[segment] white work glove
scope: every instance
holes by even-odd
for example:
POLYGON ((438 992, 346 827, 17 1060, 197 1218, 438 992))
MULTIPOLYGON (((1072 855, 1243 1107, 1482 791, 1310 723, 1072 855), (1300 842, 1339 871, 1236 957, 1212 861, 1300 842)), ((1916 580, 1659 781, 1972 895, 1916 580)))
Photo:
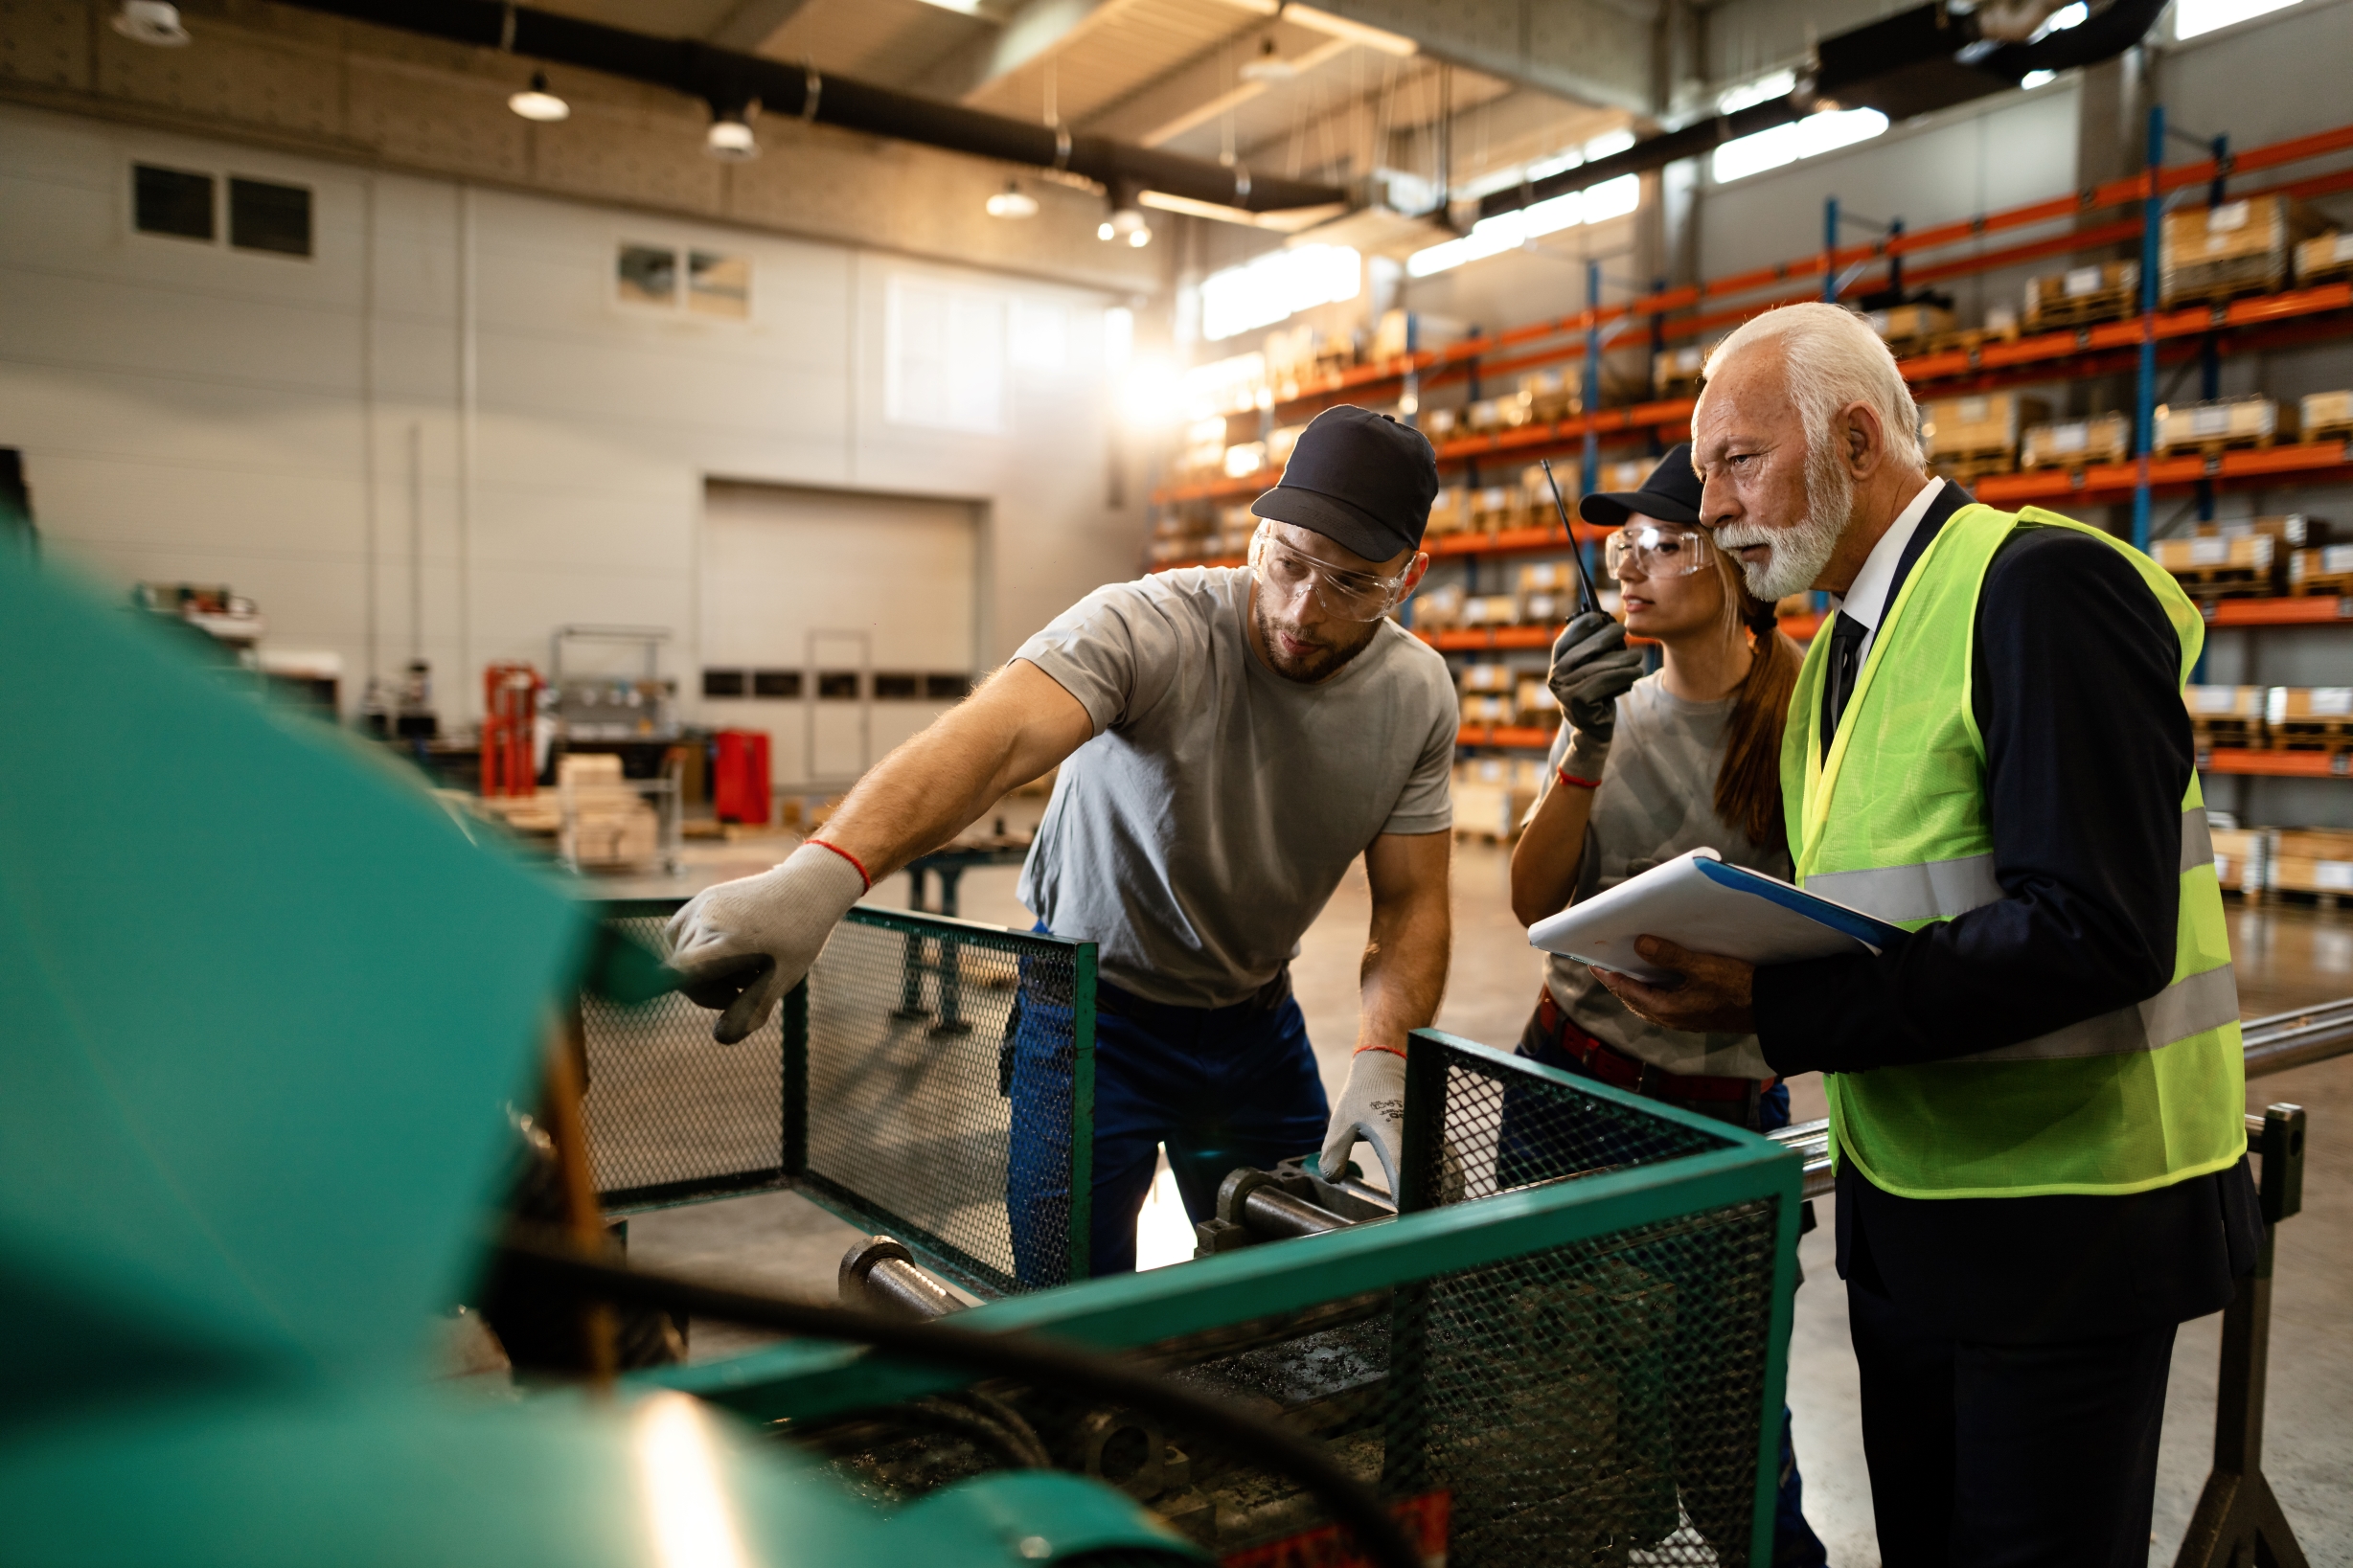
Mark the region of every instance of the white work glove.
POLYGON ((677 912, 666 926, 671 965, 688 978, 682 991, 701 1007, 725 1010, 713 1027, 713 1038, 723 1045, 741 1041, 767 1021, 780 999, 799 984, 821 952, 834 927, 867 890, 863 875, 846 856, 830 848, 811 842, 766 873, 707 888, 677 912))
POLYGON ((1390 1194, 1399 1193, 1399 1161, 1402 1151, 1402 1123, 1405 1101, 1405 1058, 1396 1052, 1376 1047, 1358 1050, 1332 1118, 1318 1168, 1326 1180, 1336 1183, 1345 1175, 1354 1146, 1360 1137, 1369 1145, 1386 1175, 1390 1194))
POLYGON ((1643 655, 1626 646, 1624 625, 1600 612, 1586 612, 1569 621, 1553 647, 1548 684, 1573 731, 1562 768, 1574 777, 1595 782, 1600 779, 1613 733, 1616 700, 1642 675, 1643 655))

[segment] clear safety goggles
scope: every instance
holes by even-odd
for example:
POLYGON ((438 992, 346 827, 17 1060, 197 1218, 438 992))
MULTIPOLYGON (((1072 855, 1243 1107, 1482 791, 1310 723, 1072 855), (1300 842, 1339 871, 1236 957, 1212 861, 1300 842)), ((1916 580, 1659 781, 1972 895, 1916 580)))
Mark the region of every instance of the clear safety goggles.
POLYGON ((1694 574, 1709 563, 1709 544, 1697 531, 1650 523, 1632 523, 1608 535, 1605 545, 1605 558, 1611 577, 1622 579, 1630 574, 1646 579, 1672 578, 1694 574))
POLYGON ((1387 578, 1340 568, 1297 551, 1273 534, 1268 524, 1262 522, 1251 542, 1249 560, 1259 589, 1286 606, 1302 594, 1310 595, 1326 615, 1343 621, 1369 622, 1382 619, 1397 604, 1407 572, 1387 578))

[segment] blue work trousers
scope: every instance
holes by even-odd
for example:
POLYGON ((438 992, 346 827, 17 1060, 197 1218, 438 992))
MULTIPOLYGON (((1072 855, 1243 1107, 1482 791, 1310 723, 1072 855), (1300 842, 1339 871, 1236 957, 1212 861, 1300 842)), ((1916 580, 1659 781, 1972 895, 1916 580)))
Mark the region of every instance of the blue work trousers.
MULTIPOLYGON (((1157 1149, 1164 1146, 1189 1217, 1213 1218, 1218 1185, 1236 1167, 1265 1168, 1321 1148, 1330 1112, 1300 1009, 1285 989, 1280 1000, 1201 1010, 1154 1003, 1099 981, 1096 1023, 1089 1257, 1094 1276, 1134 1271, 1136 1220, 1154 1178, 1157 1149)), ((1061 1279, 1068 1216, 1073 1055, 1068 1006, 1034 998, 1024 989, 1011 1063, 1012 1136, 1008 1194, 1017 1275, 1027 1284, 1061 1279)))

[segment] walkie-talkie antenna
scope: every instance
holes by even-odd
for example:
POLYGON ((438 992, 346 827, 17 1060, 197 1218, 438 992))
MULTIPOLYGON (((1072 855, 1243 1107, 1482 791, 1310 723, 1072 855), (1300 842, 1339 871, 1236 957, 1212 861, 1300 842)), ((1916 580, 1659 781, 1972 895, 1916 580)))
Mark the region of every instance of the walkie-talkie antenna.
POLYGON ((1601 608, 1597 592, 1588 574, 1559 488, 1548 459, 1540 460, 1540 466, 1547 481, 1558 515, 1565 533, 1569 536, 1580 594, 1580 613, 1598 612, 1601 608))

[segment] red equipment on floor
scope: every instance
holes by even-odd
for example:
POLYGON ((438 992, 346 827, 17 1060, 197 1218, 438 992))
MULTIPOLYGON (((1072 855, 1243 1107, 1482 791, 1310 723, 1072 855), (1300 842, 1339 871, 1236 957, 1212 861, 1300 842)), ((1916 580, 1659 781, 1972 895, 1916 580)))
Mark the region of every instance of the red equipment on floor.
POLYGON ((501 662, 486 665, 484 680, 484 709, 480 743, 480 793, 485 797, 530 797, 537 791, 534 746, 537 695, 544 683, 536 669, 528 663, 501 662))
POLYGON ((716 733, 717 754, 714 785, 714 814, 721 821, 764 826, 769 821, 771 805, 769 736, 764 731, 723 730, 716 733))

